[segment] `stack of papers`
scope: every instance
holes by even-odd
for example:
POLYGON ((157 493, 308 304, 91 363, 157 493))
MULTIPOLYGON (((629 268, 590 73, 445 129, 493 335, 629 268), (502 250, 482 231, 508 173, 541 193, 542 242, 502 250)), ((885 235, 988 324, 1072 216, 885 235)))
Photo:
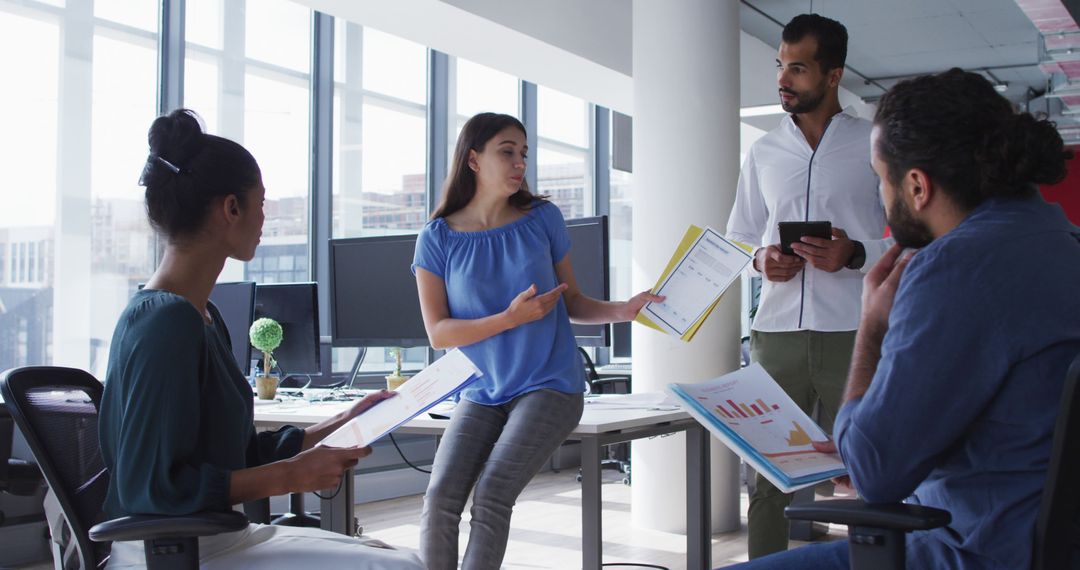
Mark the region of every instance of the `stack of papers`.
POLYGON ((810 442, 828 440, 826 434, 796 405, 759 364, 755 363, 746 368, 699 384, 669 384, 669 391, 684 403, 684 409, 733 451, 779 489, 787 493, 847 473, 838 455, 817 452, 810 442))
POLYGON ((397 388, 397 396, 384 400, 348 422, 322 440, 319 444, 334 447, 367 446, 408 421, 451 396, 482 375, 478 368, 459 350, 452 350, 397 388))
POLYGON ((714 229, 690 226, 652 292, 667 297, 663 303, 646 303, 634 321, 677 337, 684 341, 690 341, 725 292, 751 261, 752 257, 745 247, 726 239, 714 229))

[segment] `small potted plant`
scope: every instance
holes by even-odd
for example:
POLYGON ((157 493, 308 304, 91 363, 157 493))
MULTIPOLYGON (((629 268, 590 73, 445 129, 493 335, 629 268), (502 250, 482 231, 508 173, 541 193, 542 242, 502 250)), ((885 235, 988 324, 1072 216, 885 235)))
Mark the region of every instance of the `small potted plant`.
POLYGON ((279 380, 278 376, 269 372, 276 364, 271 353, 281 344, 283 337, 283 330, 280 324, 270 318, 260 318, 253 322, 249 330, 249 336, 252 346, 263 353, 261 374, 256 375, 256 390, 259 399, 268 400, 274 399, 276 395, 276 390, 279 380))
POLYGON ((395 359, 395 368, 393 373, 385 377, 387 382, 387 390, 396 390, 402 384, 410 378, 402 374, 402 361, 404 348, 400 347, 392 347, 388 350, 395 359))

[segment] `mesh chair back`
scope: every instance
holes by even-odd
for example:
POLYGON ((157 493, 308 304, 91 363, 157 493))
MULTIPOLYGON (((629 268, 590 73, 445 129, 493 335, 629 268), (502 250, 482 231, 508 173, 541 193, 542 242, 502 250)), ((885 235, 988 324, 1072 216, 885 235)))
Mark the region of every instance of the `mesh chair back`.
POLYGON ((1033 567, 1038 570, 1076 567, 1076 559, 1080 557, 1080 355, 1072 363, 1067 373, 1060 410, 1055 430, 1046 486, 1044 490, 1037 524, 1033 567))
POLYGON ((65 567, 78 564, 85 568, 96 568, 108 557, 109 545, 89 541, 88 529, 105 518, 102 509, 109 481, 100 452, 98 437, 98 410, 104 386, 88 373, 77 369, 38 366, 12 369, 0 376, 0 390, 12 416, 22 432, 36 460, 61 507, 77 547, 80 560, 65 560, 65 567))

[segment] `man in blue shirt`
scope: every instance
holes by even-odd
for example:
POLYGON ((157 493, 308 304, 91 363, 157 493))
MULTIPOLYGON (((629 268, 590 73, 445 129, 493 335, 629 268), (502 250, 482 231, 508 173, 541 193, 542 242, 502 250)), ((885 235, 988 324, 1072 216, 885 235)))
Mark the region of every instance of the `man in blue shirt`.
MULTIPOLYGON (((1041 200, 1036 185, 1058 182, 1064 177, 1066 152, 1053 124, 1014 111, 982 76, 956 70, 902 82, 881 98, 871 138, 873 167, 879 175, 890 227, 897 243, 866 276, 863 309, 847 386, 834 429, 836 444, 859 494, 870 503, 904 501, 950 510, 953 522, 945 528, 909 534, 907 549, 908 568, 1017 569, 1030 567, 1035 524, 1065 372, 1080 349, 1080 232, 1058 208, 1041 200), (919 249, 916 254, 902 253, 902 247, 919 249)), ((846 541, 813 545, 753 561, 746 568, 847 568, 846 541)))

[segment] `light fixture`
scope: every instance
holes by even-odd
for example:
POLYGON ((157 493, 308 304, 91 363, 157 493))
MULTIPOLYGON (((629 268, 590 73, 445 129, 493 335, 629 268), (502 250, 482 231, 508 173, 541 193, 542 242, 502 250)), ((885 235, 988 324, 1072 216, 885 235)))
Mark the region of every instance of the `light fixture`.
POLYGON ((998 82, 993 84, 993 87, 997 93, 1005 93, 1008 89, 1009 86, 1007 82, 998 82))
POLYGON ((751 117, 760 116, 782 114, 785 112, 781 104, 774 104, 772 105, 765 105, 746 107, 740 108, 740 117, 751 117))

